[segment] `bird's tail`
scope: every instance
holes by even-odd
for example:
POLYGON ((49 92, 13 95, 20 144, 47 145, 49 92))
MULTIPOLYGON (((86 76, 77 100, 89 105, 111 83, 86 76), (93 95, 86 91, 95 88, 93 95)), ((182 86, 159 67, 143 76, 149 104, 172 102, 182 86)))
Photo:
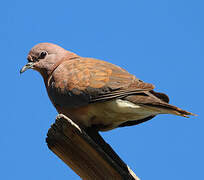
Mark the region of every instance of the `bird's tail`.
POLYGON ((166 94, 162 93, 156 92, 152 90, 148 95, 152 97, 156 101, 152 101, 149 103, 147 103, 149 107, 149 108, 153 108, 155 110, 160 114, 172 114, 188 118, 188 115, 197 116, 197 115, 182 109, 178 107, 174 106, 170 104, 169 103, 169 98, 166 94), (152 96, 153 95, 155 96, 152 96))
POLYGON ((185 117, 188 118, 188 115, 197 116, 196 114, 192 113, 177 107, 169 104, 167 103, 158 103, 154 104, 149 104, 148 107, 149 108, 153 109, 151 110, 155 109, 153 110, 158 111, 159 114, 172 114, 185 117))

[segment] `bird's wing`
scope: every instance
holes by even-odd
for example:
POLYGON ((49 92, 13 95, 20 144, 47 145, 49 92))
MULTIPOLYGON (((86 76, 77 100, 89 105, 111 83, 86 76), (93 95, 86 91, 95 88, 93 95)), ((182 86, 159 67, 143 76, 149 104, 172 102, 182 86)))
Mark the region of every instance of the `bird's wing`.
POLYGON ((154 89, 153 84, 145 83, 138 79, 134 76, 130 74, 125 70, 117 66, 107 62, 90 58, 80 58, 64 62, 63 65, 64 72, 62 72, 60 77, 61 81, 56 85, 63 89, 62 93, 66 93, 68 92, 79 97, 86 99, 87 103, 91 103, 101 101, 105 101, 116 98, 120 98, 136 94, 143 94, 154 89))
POLYGON ((71 60, 65 61, 57 68, 53 75, 55 80, 54 87, 50 87, 48 90, 49 95, 55 105, 60 105, 64 107, 73 108, 87 105, 91 103, 106 101, 118 98, 124 99, 133 103, 147 106, 151 109, 155 110, 155 108, 159 110, 161 109, 164 110, 165 108, 165 113, 175 114, 186 117, 188 115, 195 115, 174 106, 168 104, 169 99, 167 95, 153 91, 154 87, 153 84, 145 83, 138 79, 134 76, 130 74, 125 70, 117 66, 107 62, 90 58, 77 58, 71 60))

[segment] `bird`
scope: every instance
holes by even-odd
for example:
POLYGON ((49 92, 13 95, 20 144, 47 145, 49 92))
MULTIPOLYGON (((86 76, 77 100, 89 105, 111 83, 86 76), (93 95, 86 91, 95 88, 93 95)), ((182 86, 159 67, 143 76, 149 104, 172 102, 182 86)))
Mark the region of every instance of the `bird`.
POLYGON ((195 116, 195 114, 169 104, 169 98, 165 93, 156 92, 153 84, 144 82, 121 67, 105 61, 86 57, 82 57, 55 44, 51 43, 40 43, 32 47, 27 56, 28 63, 19 71, 22 73, 29 69, 37 70, 42 75, 49 98, 59 114, 63 114, 69 118, 82 128, 91 128, 98 132, 99 131, 106 131, 121 127, 137 125, 151 119, 160 114, 171 114, 184 117, 195 116))

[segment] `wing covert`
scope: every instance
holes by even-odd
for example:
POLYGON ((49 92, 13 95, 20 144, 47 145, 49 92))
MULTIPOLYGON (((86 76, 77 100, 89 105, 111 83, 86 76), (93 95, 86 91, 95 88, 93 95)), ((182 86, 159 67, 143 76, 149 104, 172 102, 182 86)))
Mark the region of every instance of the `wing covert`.
POLYGON ((63 75, 59 77, 64 80, 62 81, 57 80, 58 84, 55 84, 55 88, 63 89, 64 91, 58 92, 58 96, 63 96, 63 97, 67 96, 72 97, 72 101, 79 102, 78 105, 82 105, 101 101, 105 101, 110 100, 116 98, 120 98, 125 97, 131 95, 144 93, 146 91, 151 91, 155 87, 151 84, 143 82, 120 67, 107 62, 90 58, 79 58, 73 60, 67 61, 62 64, 64 72, 58 71, 63 75))

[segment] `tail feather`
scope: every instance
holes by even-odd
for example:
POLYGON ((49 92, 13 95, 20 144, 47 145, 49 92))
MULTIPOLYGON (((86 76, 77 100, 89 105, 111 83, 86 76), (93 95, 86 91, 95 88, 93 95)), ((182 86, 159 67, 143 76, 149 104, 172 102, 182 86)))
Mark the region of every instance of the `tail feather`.
POLYGON ((188 115, 194 116, 198 116, 196 114, 189 112, 185 110, 184 110, 172 105, 170 105, 170 112, 173 112, 171 113, 177 115, 182 116, 188 118, 190 117, 188 115))
POLYGON ((196 114, 192 113, 177 107, 169 104, 167 103, 158 103, 158 102, 154 104, 150 104, 148 105, 156 108, 156 109, 160 111, 161 114, 172 114, 188 118, 190 117, 187 115, 197 116, 196 114))
POLYGON ((162 109, 163 109, 164 113, 177 115, 179 116, 183 116, 184 117, 189 118, 188 115, 197 116, 197 115, 190 112, 189 112, 177 107, 170 104, 169 103, 169 98, 166 94, 162 93, 156 92, 152 90, 153 91, 149 91, 151 92, 150 96, 152 97, 151 94, 152 94, 155 96, 153 97, 155 100, 155 97, 161 100, 160 101, 160 102, 157 101, 153 102, 150 104, 148 105, 155 106, 156 106, 162 109))
POLYGON ((153 91, 152 89, 151 91, 147 92, 145 91, 144 93, 145 95, 138 94, 134 96, 135 95, 132 95, 125 97, 125 100, 127 100, 135 104, 141 105, 141 106, 145 107, 147 111, 152 112, 153 115, 162 114, 172 114, 188 118, 189 115, 196 116, 198 116, 197 115, 182 109, 177 107, 170 104, 169 103, 169 98, 166 94, 153 91))

